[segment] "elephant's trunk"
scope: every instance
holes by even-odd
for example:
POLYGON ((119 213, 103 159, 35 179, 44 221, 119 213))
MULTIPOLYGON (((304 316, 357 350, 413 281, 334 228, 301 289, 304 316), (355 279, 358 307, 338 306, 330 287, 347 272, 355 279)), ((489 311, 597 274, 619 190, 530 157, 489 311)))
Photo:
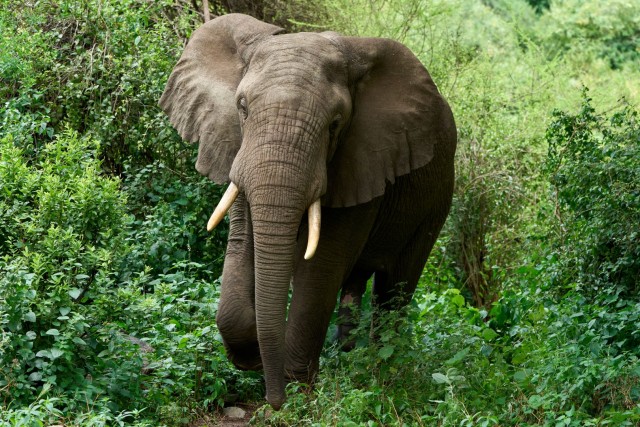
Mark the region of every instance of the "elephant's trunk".
MULTIPOLYGON (((279 201, 274 202, 273 194, 265 201, 255 202, 250 206, 253 220, 255 264, 255 303, 258 338, 267 390, 266 398, 275 410, 280 408, 285 399, 284 362, 286 311, 289 287, 294 265, 297 234, 305 206, 283 207, 281 196, 274 195, 279 201)), ((274 193, 283 193, 275 188, 274 193)))
MULTIPOLYGON (((323 193, 326 180, 325 164, 326 150, 322 145, 315 143, 321 136, 321 126, 313 111, 308 111, 302 106, 292 110, 278 106, 262 111, 253 111, 254 119, 245 126, 244 142, 234 162, 230 177, 245 194, 250 208, 254 238, 256 326, 267 390, 267 399, 274 409, 279 409, 285 400, 284 359, 286 314, 288 293, 293 272, 299 226, 308 208, 313 205, 312 211, 319 211, 319 204, 313 204, 323 193)), ((315 243, 312 238, 307 257, 314 255, 317 237, 315 243)), ((310 224, 310 228, 320 229, 319 217, 311 215, 312 221, 317 222, 317 226, 310 224)))

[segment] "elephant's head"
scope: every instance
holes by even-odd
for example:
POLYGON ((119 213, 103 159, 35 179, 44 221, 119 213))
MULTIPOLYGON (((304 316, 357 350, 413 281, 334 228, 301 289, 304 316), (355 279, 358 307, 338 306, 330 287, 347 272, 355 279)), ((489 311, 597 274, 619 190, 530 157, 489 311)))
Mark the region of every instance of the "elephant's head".
POLYGON ((222 218, 238 193, 243 192, 249 205, 254 233, 256 317, 260 349, 267 386, 267 399, 277 410, 284 400, 284 350, 286 306, 299 228, 306 211, 310 211, 309 244, 304 258, 311 258, 318 242, 320 223, 320 206, 339 208, 365 203, 383 194, 387 184, 430 161, 443 121, 451 120, 444 103, 425 68, 405 46, 387 39, 344 37, 334 33, 309 33, 285 34, 282 29, 245 15, 231 14, 212 20, 194 32, 168 82, 160 104, 184 139, 200 143, 196 170, 219 184, 232 183, 209 223, 210 229, 222 218))

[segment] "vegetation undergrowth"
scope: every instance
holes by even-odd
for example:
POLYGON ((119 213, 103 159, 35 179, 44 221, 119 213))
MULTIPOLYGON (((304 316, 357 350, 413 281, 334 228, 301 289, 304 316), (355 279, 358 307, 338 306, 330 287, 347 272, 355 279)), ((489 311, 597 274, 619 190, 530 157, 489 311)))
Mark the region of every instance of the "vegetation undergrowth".
MULTIPOLYGON (((352 35, 391 37, 408 45, 427 67, 454 110, 459 131, 456 192, 452 211, 410 306, 398 312, 379 313, 368 302, 361 312, 355 350, 345 354, 327 341, 316 387, 290 383, 287 402, 281 411, 257 410, 255 425, 300 425, 587 426, 640 424, 640 234, 640 133, 638 121, 640 58, 637 48, 640 6, 626 1, 530 0, 370 0, 249 1, 211 1, 212 12, 248 12, 291 29, 329 29, 352 35)), ((203 21, 196 1, 89 0, 27 3, 3 0, 0 15, 0 426, 75 425, 183 425, 235 402, 264 402, 261 374, 237 371, 227 360, 214 322, 227 231, 224 225, 210 236, 203 227, 222 190, 194 172, 195 148, 181 141, 157 106, 165 82, 191 32, 203 21)))

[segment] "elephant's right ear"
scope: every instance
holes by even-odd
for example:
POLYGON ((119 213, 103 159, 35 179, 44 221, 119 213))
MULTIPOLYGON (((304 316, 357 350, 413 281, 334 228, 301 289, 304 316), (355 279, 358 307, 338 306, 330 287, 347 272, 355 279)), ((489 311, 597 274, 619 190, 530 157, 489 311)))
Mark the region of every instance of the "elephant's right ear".
POLYGON ((180 59, 172 71, 159 104, 183 139, 200 143, 196 168, 201 173, 219 184, 228 182, 230 169, 241 143, 240 126, 235 99, 236 89, 242 77, 243 70, 251 55, 256 42, 267 36, 282 33, 283 29, 260 21, 250 16, 239 14, 229 14, 209 21, 194 32, 180 59))

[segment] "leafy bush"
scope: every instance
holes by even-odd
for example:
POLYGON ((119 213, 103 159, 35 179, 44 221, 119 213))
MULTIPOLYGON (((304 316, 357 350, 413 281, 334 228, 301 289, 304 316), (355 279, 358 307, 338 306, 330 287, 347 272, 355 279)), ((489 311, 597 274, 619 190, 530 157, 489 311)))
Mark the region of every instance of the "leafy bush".
MULTIPOLYGON (((127 239, 133 248, 127 254, 121 270, 126 275, 150 268, 152 273, 164 273, 176 263, 183 261, 192 261, 206 265, 206 277, 212 281, 221 274, 228 229, 225 221, 214 233, 208 233, 205 226, 209 216, 222 195, 222 188, 217 186, 207 179, 174 170, 160 162, 154 162, 138 169, 135 173, 131 174, 125 184, 124 191, 129 195, 127 208, 137 216, 128 232, 127 239)), ((200 272, 201 268, 193 271, 200 272)))
POLYGON ((50 140, 63 123, 83 134, 89 134, 102 143, 103 168, 121 175, 127 162, 139 165, 154 159, 162 160, 174 169, 185 164, 189 157, 177 155, 183 144, 167 123, 156 104, 162 92, 163 84, 178 56, 184 40, 195 26, 197 16, 191 8, 184 9, 170 1, 144 3, 128 0, 118 0, 109 2, 39 2, 29 5, 19 2, 9 2, 1 13, 3 58, 0 77, 6 88, 0 95, 7 100, 0 121, 4 124, 0 135, 13 134, 26 151, 27 144, 33 144, 35 149, 50 140), (39 28, 34 37, 32 28, 39 28))
POLYGON ((342 425, 429 425, 433 423, 469 419, 463 412, 461 403, 457 398, 458 390, 472 388, 471 394, 479 397, 485 392, 483 385, 464 373, 475 363, 488 368, 488 360, 482 352, 484 328, 478 310, 465 307, 464 299, 457 290, 451 290, 439 296, 428 292, 421 295, 409 307, 397 312, 364 312, 356 333, 359 337, 358 347, 348 353, 343 353, 336 347, 329 347, 322 359, 322 374, 314 390, 303 394, 304 388, 297 384, 290 385, 289 398, 282 410, 265 420, 259 411, 256 418, 268 425, 342 425), (375 328, 370 332, 372 316, 376 317, 375 328), (370 334, 379 337, 375 340, 366 339, 370 334))
POLYGON ((322 357, 322 372, 314 389, 310 390, 299 384, 289 385, 289 398, 280 412, 270 414, 260 409, 253 418, 260 425, 390 425, 513 426, 562 425, 571 426, 608 425, 634 426, 640 419, 640 372, 638 355, 612 351, 603 327, 607 316, 597 304, 591 305, 577 292, 558 298, 544 286, 545 267, 521 267, 512 278, 508 289, 488 312, 468 306, 459 291, 452 289, 441 294, 428 292, 421 288, 410 306, 399 312, 383 313, 363 313, 358 332, 358 346, 349 353, 342 353, 335 347, 328 347, 322 357), (370 332, 372 314, 381 317, 376 327, 370 332), (378 336, 378 341, 369 341, 369 334, 378 336))
POLYGON ((547 165, 557 202, 556 208, 566 263, 563 280, 568 285, 577 285, 584 294, 615 293, 638 296, 639 291, 638 278, 640 274, 640 178, 640 125, 637 112, 628 104, 608 117, 597 113, 585 91, 585 99, 579 112, 575 115, 556 111, 547 132, 549 151, 547 165))
MULTIPOLYGON (((105 177, 100 173, 99 144, 91 138, 82 138, 68 129, 40 151, 34 163, 6 136, 0 143, 0 294, 0 396, 7 406, 0 423, 31 422, 26 420, 65 420, 79 424, 139 420, 140 408, 153 404, 151 415, 159 419, 191 419, 195 408, 188 409, 197 400, 203 409, 210 405, 221 405, 227 393, 259 398, 259 376, 240 376, 226 359, 214 323, 214 310, 218 295, 216 277, 201 264, 187 262, 187 254, 178 254, 180 238, 191 239, 182 225, 177 232, 162 228, 157 217, 141 226, 126 213, 126 199, 117 179, 105 177), (139 350, 140 342, 131 336, 144 338, 154 349, 149 353, 139 350), (155 258, 144 257, 152 241, 159 248, 155 258), (90 416, 80 409, 88 402, 95 406, 90 416)), ((167 207, 184 205, 178 202, 172 205, 158 205, 169 222, 176 222, 176 211, 167 207)), ((182 193, 180 197, 195 198, 201 194, 182 193)))
POLYGON ((630 2, 622 0, 608 0, 604 2, 583 2, 578 0, 551 1, 550 8, 543 16, 539 24, 549 31, 539 31, 542 42, 551 55, 563 54, 567 53, 576 54, 587 60, 604 59, 612 69, 628 67, 637 69, 638 60, 640 56, 637 46, 640 35, 640 5, 636 2, 630 2))
POLYGON ((123 230, 129 217, 125 214, 125 200, 116 179, 101 177, 97 142, 89 138, 81 138, 71 131, 65 131, 38 153, 36 160, 30 164, 22 151, 7 136, 0 141, 0 210, 4 213, 0 219, 0 239, 3 243, 0 264, 0 324, 2 328, 3 345, 0 349, 0 389, 3 400, 21 402, 34 398, 46 384, 56 393, 76 392, 91 400, 100 394, 112 396, 114 403, 138 393, 136 380, 141 362, 132 346, 119 338, 116 328, 109 324, 115 269, 126 249, 123 230))
POLYGON ((146 404, 151 406, 155 416, 172 424, 188 422, 198 410, 205 410, 210 406, 222 406, 228 395, 233 394, 239 399, 260 399, 263 392, 261 375, 256 373, 243 374, 237 371, 225 357, 221 338, 215 325, 215 311, 219 294, 219 281, 195 279, 204 275, 202 264, 178 262, 165 274, 151 274, 143 272, 124 283, 117 293, 122 306, 116 314, 120 328, 142 339, 154 349, 145 354, 144 397, 146 404))
POLYGON ((320 27, 317 23, 327 18, 327 10, 324 2, 311 2, 307 0, 219 0, 211 2, 218 11, 223 10, 229 13, 244 13, 255 17, 266 22, 270 22, 281 27, 291 31, 312 31, 316 30, 320 27))

